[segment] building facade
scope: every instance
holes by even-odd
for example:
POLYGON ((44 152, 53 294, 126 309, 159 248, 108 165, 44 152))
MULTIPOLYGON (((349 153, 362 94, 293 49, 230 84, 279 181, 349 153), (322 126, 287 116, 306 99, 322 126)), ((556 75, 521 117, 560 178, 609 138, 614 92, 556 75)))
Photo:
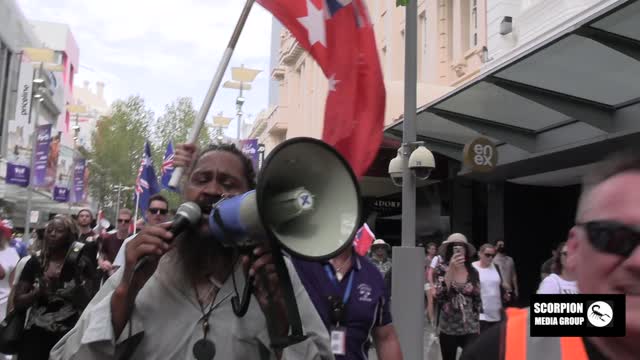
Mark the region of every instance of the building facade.
MULTIPOLYGON (((619 0, 436 0, 418 2, 418 96, 417 125, 418 137, 435 153, 436 168, 428 182, 418 182, 416 234, 418 242, 439 241, 450 232, 463 232, 477 245, 503 238, 520 274, 521 296, 525 303, 539 281, 538 269, 555 245, 566 238, 567 231, 573 226, 580 179, 593 163, 608 153, 640 144, 640 124, 637 120, 640 109, 640 87, 635 79, 640 75, 639 1, 619 0), (475 153, 471 145, 481 143, 482 154, 475 153)), ((377 235, 393 245, 400 240, 401 194, 387 179, 387 167, 402 139, 404 28, 404 8, 395 6, 395 0, 367 1, 374 25, 387 93, 385 140, 376 160, 361 183, 368 223, 377 235)), ((296 136, 321 137, 327 82, 320 70, 287 32, 281 34, 278 66, 272 68, 272 76, 280 82, 280 97, 277 105, 262 114, 251 134, 268 146, 296 136)))
POLYGON ((110 112, 110 108, 104 94, 105 83, 99 81, 95 83, 95 89, 91 87, 89 81, 84 81, 83 86, 79 87, 74 87, 73 102, 71 109, 70 120, 76 146, 81 147, 87 150, 91 150, 92 137, 97 127, 97 124, 103 116, 107 116, 110 112))
POLYGON ((71 102, 73 90, 73 79, 78 67, 78 47, 67 25, 27 21, 14 0, 0 0, 0 38, 3 42, 0 54, 0 103, 2 126, 2 156, 0 163, 0 216, 12 218, 15 226, 21 228, 29 220, 34 227, 43 224, 54 213, 75 213, 79 207, 72 205, 69 196, 75 205, 83 206, 87 199, 79 191, 74 198, 72 188, 74 176, 78 182, 82 180, 75 161, 79 156, 74 146, 67 107, 71 102), (30 164, 36 140, 36 159, 34 165, 30 164), (32 210, 27 214, 29 198, 32 210), (27 187, 28 182, 34 183, 27 187))

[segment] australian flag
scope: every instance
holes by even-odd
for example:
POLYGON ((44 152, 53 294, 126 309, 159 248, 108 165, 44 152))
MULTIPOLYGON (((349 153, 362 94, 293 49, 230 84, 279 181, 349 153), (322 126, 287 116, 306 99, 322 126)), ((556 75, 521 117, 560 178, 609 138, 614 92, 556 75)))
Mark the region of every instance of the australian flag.
POLYGON ((333 146, 344 156, 358 176, 364 175, 377 154, 382 140, 386 97, 383 79, 374 32, 365 4, 365 0, 255 0, 274 15, 290 32, 304 49, 308 51, 321 68, 328 80, 328 91, 322 140, 333 146))
POLYGON ((169 186, 169 183, 173 173, 174 169, 174 151, 173 147, 172 142, 169 142, 164 156, 163 161, 161 168, 161 183, 163 188, 173 191, 176 191, 176 189, 169 186))
POLYGON ((136 195, 139 199, 138 205, 143 214, 146 212, 148 206, 149 198, 160 191, 153 165, 153 161, 151 157, 151 152, 149 143, 145 142, 144 152, 136 181, 136 195))

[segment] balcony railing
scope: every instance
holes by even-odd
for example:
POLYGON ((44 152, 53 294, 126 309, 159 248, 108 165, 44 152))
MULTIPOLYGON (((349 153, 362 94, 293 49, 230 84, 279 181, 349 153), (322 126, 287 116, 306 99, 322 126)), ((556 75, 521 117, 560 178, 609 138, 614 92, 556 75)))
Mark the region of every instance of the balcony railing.
POLYGON ((280 64, 289 66, 294 64, 300 57, 304 53, 304 49, 300 46, 298 42, 292 35, 289 31, 284 30, 281 34, 280 53, 279 60, 280 64))

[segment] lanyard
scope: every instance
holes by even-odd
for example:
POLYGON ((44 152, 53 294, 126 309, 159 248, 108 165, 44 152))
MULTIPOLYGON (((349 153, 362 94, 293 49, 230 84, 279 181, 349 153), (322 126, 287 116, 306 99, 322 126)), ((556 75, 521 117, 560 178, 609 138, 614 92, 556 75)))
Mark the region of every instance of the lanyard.
MULTIPOLYGON (((352 286, 355 269, 351 269, 350 275, 348 281, 347 286, 343 295, 343 304, 347 305, 346 304, 350 296, 352 290, 352 286)), ((337 287, 338 287, 338 283, 332 270, 328 264, 323 267, 324 268, 330 281, 337 287)))

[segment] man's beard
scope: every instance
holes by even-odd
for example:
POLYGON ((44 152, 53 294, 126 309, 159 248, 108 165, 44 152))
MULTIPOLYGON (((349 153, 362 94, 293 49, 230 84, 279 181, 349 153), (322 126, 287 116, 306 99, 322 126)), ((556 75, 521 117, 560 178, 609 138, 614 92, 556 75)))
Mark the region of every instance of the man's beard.
POLYGON ((198 227, 190 227, 176 238, 176 249, 186 275, 189 280, 196 281, 211 274, 214 269, 214 262, 218 259, 227 259, 231 260, 233 253, 232 249, 222 247, 218 241, 214 239, 212 235, 203 233, 198 227))

